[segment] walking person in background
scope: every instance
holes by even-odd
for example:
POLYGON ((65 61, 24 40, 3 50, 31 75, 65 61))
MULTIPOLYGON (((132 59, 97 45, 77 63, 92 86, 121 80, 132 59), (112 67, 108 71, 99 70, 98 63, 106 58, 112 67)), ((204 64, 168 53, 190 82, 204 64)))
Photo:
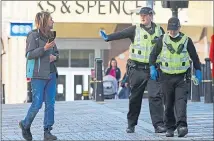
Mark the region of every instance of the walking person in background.
MULTIPOLYGON (((115 58, 112 58, 109 63, 109 65, 105 73, 105 75, 110 75, 114 77, 115 79, 116 77, 117 83, 117 91, 119 88, 119 83, 121 76, 121 71, 119 67, 117 66, 117 62, 115 58)), ((117 99, 117 93, 115 96, 115 99, 117 99)))
POLYGON ((214 86, 214 35, 212 35, 211 38, 210 51, 210 55, 209 56, 212 63, 212 72, 213 84, 214 86))
POLYGON ((24 120, 20 121, 19 125, 22 131, 22 135, 24 139, 29 141, 32 140, 32 135, 30 129, 33 121, 35 117, 41 108, 44 100, 45 104, 44 123, 44 140, 57 140, 56 136, 51 134, 52 127, 54 123, 54 110, 56 91, 57 73, 57 69, 54 63, 57 61, 59 54, 54 40, 55 38, 54 32, 51 31, 54 22, 49 12, 40 12, 36 14, 35 21, 36 29, 30 32, 27 37, 26 44, 26 51, 27 65, 26 76, 31 79, 32 91, 32 103, 24 120))

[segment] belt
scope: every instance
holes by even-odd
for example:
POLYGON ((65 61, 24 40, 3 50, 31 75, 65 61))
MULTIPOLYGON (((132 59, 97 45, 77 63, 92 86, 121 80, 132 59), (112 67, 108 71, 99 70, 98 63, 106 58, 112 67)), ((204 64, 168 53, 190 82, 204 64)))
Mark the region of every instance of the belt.
POLYGON ((169 74, 162 71, 160 72, 163 74, 169 76, 185 76, 186 74, 186 72, 182 73, 174 74, 169 74))
POLYGON ((149 63, 142 63, 128 59, 130 60, 127 61, 127 65, 130 67, 137 69, 149 69, 150 68, 149 63))
POLYGON ((138 65, 137 64, 136 69, 145 69, 146 70, 150 68, 149 64, 147 65, 138 65))

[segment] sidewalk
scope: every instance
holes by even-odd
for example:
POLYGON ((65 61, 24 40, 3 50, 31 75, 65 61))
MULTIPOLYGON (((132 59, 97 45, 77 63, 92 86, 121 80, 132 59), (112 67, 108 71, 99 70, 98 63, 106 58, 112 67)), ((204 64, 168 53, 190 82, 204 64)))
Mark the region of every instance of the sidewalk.
MULTIPOLYGON (((150 118, 148 106, 148 99, 143 99, 143 103, 141 113, 139 120, 138 126, 136 126, 136 132, 132 134, 127 134, 125 130, 127 126, 127 122, 126 117, 128 109, 128 100, 107 100, 103 103, 98 103, 89 100, 87 101, 63 102, 56 102, 55 115, 55 124, 52 133, 56 134, 59 140, 201 140, 213 140, 213 104, 204 104, 203 102, 193 103, 189 100, 188 107, 188 113, 189 133, 186 137, 182 138, 177 138, 177 132, 175 132, 175 137, 171 138, 166 138, 164 134, 155 134, 150 118)), ((18 121, 24 118, 26 114, 29 104, 18 104, 14 105, 2 105, 2 140, 23 140, 20 130, 18 126, 18 121)), ((31 130, 33 134, 33 140, 43 140, 43 124, 44 108, 44 104, 43 107, 35 119, 32 126, 31 130)))

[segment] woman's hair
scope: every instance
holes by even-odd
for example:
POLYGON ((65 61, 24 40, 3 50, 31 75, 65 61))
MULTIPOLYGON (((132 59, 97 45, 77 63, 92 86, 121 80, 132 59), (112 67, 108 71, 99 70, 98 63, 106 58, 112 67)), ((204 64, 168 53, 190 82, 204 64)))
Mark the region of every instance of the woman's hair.
POLYGON ((43 12, 39 12, 36 14, 35 21, 36 28, 40 30, 40 32, 43 32, 41 33, 47 36, 50 34, 50 28, 48 26, 49 19, 51 15, 50 12, 46 11, 41 11, 43 12))
POLYGON ((115 61, 116 63, 116 68, 117 66, 117 60, 114 58, 111 59, 109 64, 110 68, 112 68, 112 64, 111 66, 112 61, 115 61))

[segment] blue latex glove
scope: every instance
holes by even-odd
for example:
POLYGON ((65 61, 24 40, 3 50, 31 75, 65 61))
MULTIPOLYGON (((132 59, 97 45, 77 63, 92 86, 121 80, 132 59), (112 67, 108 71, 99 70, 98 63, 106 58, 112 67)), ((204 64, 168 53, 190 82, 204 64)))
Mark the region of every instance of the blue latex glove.
POLYGON ((108 39, 108 37, 104 31, 100 30, 100 35, 106 42, 108 39))
POLYGON ((196 71, 195 75, 198 80, 199 84, 202 80, 202 72, 200 70, 196 70, 196 71))
POLYGON ((157 71, 155 67, 156 66, 150 66, 150 75, 152 80, 156 80, 157 78, 157 71))

